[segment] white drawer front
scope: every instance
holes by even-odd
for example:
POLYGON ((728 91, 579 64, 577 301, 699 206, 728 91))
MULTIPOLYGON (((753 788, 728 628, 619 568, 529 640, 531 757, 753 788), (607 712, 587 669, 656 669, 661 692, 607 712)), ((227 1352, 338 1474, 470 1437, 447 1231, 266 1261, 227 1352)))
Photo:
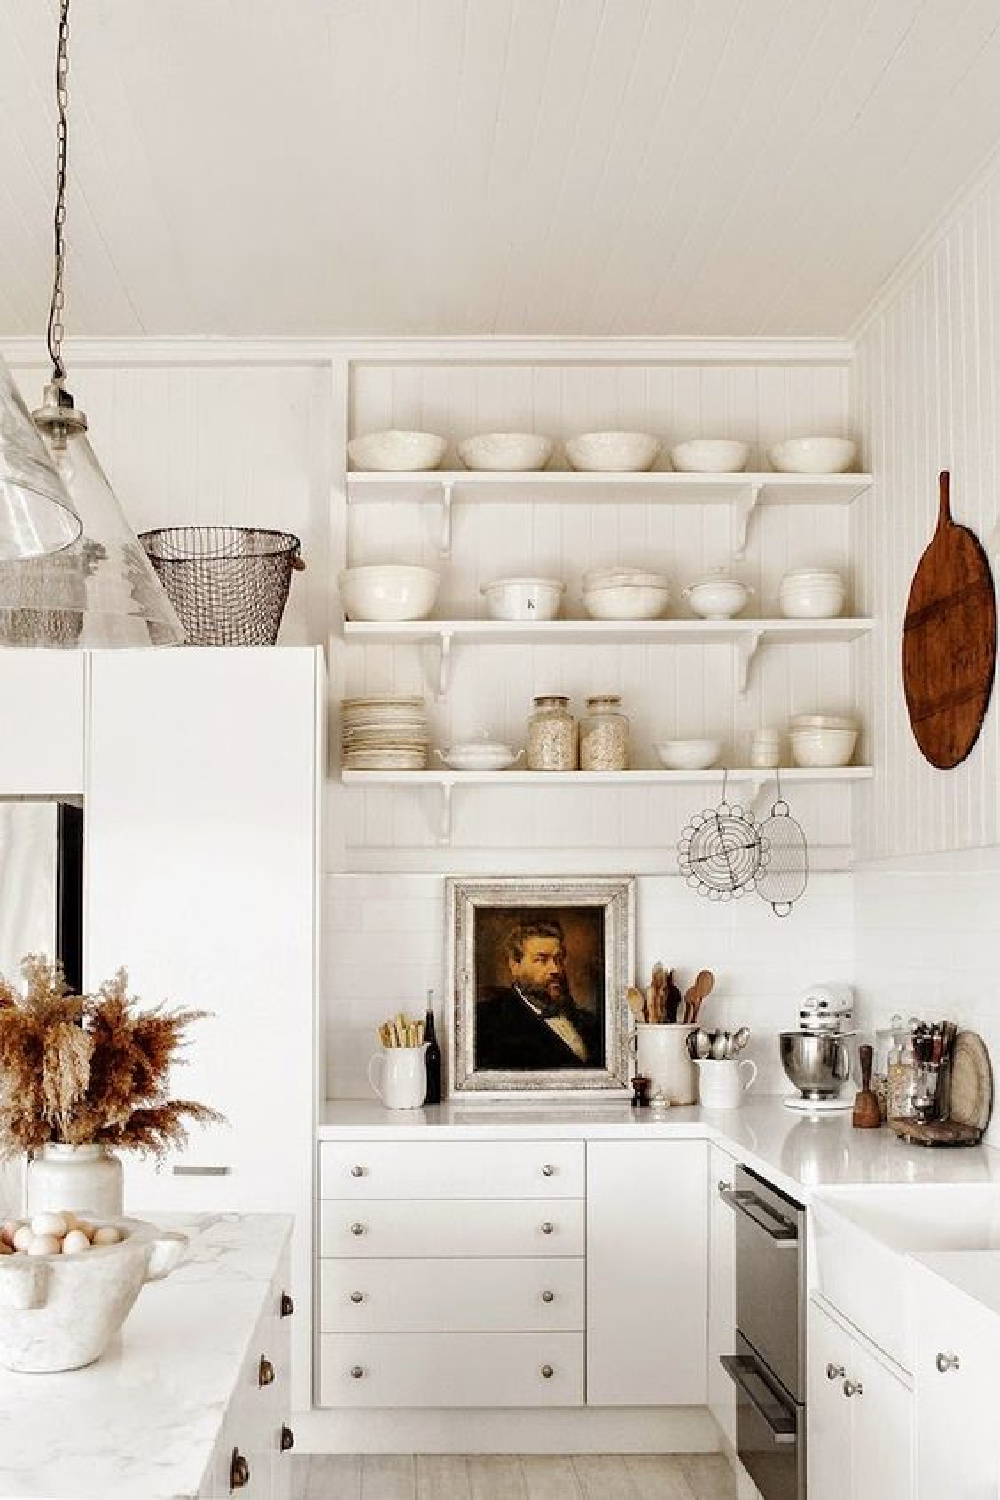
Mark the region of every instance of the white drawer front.
POLYGON ((555 1198, 583 1196, 585 1189, 584 1142, 543 1140, 536 1142, 474 1142, 470 1141, 349 1143, 324 1141, 320 1147, 321 1198, 358 1200, 424 1198, 458 1199, 481 1198, 555 1198))
POLYGON ((585 1240, 585 1206, 583 1200, 557 1200, 549 1204, 530 1201, 407 1201, 358 1204, 330 1201, 321 1204, 321 1253, 324 1257, 381 1258, 552 1256, 583 1256, 585 1240))
POLYGON ((503 1260, 485 1258, 469 1260, 325 1260, 321 1262, 320 1329, 326 1333, 577 1331, 584 1330, 584 1260, 559 1258, 503 1260))
POLYGON ((320 1405, 338 1407, 491 1407, 580 1406, 583 1401, 584 1336, 578 1333, 439 1334, 323 1334, 320 1352, 320 1405))

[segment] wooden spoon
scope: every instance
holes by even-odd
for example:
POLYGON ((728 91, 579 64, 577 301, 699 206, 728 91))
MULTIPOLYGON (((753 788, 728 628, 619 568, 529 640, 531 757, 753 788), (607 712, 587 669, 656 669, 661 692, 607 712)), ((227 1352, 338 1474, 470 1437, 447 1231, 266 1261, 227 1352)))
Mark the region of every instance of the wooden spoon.
POLYGON ((627 1003, 636 1020, 645 1021, 645 1002, 641 991, 635 986, 628 986, 626 993, 627 1003))
POLYGON ((700 1008, 704 1001, 713 990, 715 982, 715 977, 711 970, 701 970, 697 976, 688 997, 692 999, 693 1007, 692 1021, 697 1021, 700 1008))

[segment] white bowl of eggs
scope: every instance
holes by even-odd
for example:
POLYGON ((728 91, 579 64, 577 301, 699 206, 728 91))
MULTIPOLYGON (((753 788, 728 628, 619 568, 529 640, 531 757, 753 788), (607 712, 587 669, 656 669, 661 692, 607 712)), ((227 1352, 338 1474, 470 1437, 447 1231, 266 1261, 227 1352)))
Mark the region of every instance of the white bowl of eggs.
POLYGON ((88 1220, 68 1212, 44 1212, 27 1219, 11 1219, 0 1226, 0 1365, 19 1372, 42 1373, 80 1368, 98 1359, 129 1313, 144 1283, 165 1278, 183 1258, 188 1237, 160 1230, 155 1225, 128 1218, 88 1220))

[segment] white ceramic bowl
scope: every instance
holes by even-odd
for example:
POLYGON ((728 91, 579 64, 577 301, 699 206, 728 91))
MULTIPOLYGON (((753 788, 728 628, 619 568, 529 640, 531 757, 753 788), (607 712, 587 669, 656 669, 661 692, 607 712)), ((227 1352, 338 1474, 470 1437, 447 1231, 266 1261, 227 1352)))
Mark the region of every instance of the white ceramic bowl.
POLYGON ((656 743, 655 747, 659 758, 664 767, 674 770, 690 770, 707 769, 714 765, 718 759, 721 748, 720 742, 710 739, 681 739, 656 743))
POLYGON ((383 564, 355 567, 340 571, 339 580, 344 610, 349 619, 357 621, 389 622, 426 619, 433 609, 440 583, 440 574, 431 569, 408 565, 383 564))
POLYGON ((475 741, 434 752, 442 761, 453 769, 461 771, 496 771, 508 769, 516 764, 524 754, 523 749, 515 752, 512 746, 501 742, 475 741))
POLYGON ((774 469, 780 472, 809 473, 838 473, 847 471, 855 461, 856 445, 853 440, 834 437, 811 436, 785 440, 769 449, 769 459, 774 469))
POLYGON ((578 471, 621 472, 636 472, 650 470, 661 448, 660 440, 651 434, 619 431, 605 431, 581 434, 566 441, 566 454, 571 467, 578 471))
POLYGON ((31 1256, 22 1254, 0 1256, 0 1363, 10 1370, 38 1373, 81 1368, 97 1359, 125 1320, 145 1282, 165 1278, 183 1257, 188 1237, 163 1231, 151 1224, 123 1217, 99 1222, 116 1224, 128 1236, 118 1244, 93 1248, 76 1255, 31 1256))
POLYGON ((625 566, 593 568, 583 574, 583 588, 584 592, 623 585, 635 585, 659 588, 669 588, 669 579, 663 574, 625 566))
POLYGON ((682 592, 695 614, 707 619, 727 619, 738 615, 745 607, 754 590, 749 586, 721 572, 686 587, 682 592))
POLYGON ((582 597, 584 607, 588 615, 595 619, 610 620, 632 620, 655 619, 663 614, 669 604, 669 590, 666 586, 628 583, 585 590, 582 597))
POLYGON ((446 439, 431 433, 390 429, 357 437, 348 442, 348 454, 355 468, 360 470, 393 472, 400 471, 429 471, 439 467, 447 446, 446 439))
POLYGON ((745 469, 749 453, 748 444, 737 440, 704 438, 685 441, 670 449, 670 459, 674 469, 681 472, 735 473, 745 469))
POLYGON ((829 728, 793 729, 790 735, 793 760, 797 766, 821 768, 840 767, 848 765, 853 754, 857 736, 857 729, 829 728))
POLYGON ((520 577, 498 580, 481 588, 490 618, 509 621, 528 621, 551 620, 557 617, 566 585, 559 580, 535 577, 520 577))
POLYGON ((544 469, 553 452, 553 441, 546 437, 528 433, 501 433, 478 434, 458 443, 458 454, 466 468, 476 471, 536 471, 544 469))
POLYGON ((857 726, 854 718, 848 715, 834 714, 798 714, 791 717, 789 723, 791 730, 826 728, 850 730, 856 730, 857 726))
POLYGON ((784 574, 779 589, 779 605, 782 615, 791 618, 833 618, 841 613, 845 598, 845 586, 840 576, 834 572, 797 570, 784 574))

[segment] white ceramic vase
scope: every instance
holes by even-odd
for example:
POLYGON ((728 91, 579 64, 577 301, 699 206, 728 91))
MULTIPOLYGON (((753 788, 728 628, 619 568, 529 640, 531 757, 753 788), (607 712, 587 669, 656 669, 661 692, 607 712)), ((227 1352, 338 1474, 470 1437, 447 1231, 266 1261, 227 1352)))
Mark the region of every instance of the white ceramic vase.
POLYGON ((103 1145, 93 1144, 73 1146, 60 1143, 46 1143, 27 1163, 25 1177, 25 1211, 28 1216, 44 1212, 66 1210, 104 1220, 121 1217, 123 1210, 123 1171, 121 1161, 103 1145))
POLYGON ((637 1042, 637 1072, 651 1078, 651 1096, 664 1095, 672 1105, 692 1104, 696 1102, 698 1093, 696 1068, 687 1051, 687 1038, 698 1027, 688 1024, 658 1024, 637 1022, 635 1027, 637 1042))

